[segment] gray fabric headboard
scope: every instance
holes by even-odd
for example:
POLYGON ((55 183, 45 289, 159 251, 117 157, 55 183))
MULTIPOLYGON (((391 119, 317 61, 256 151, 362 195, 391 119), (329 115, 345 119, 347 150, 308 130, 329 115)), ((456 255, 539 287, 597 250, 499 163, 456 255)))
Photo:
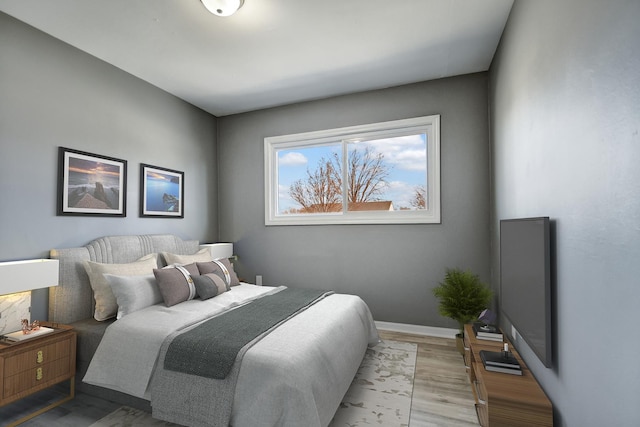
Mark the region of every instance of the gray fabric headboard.
POLYGON ((126 263, 134 261, 149 253, 169 252, 183 255, 192 254, 198 251, 200 242, 192 240, 185 241, 175 235, 165 235, 147 235, 113 236, 102 237, 92 241, 83 247, 51 250, 50 257, 59 260, 59 285, 49 289, 49 321, 67 324, 92 317, 94 308, 93 295, 88 276, 82 263, 86 260, 104 263, 126 263))

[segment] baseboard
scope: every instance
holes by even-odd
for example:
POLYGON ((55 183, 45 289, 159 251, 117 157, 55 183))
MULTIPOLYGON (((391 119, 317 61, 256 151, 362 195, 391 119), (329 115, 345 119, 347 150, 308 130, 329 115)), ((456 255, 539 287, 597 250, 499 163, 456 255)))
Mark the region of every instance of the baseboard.
POLYGON ((455 335, 460 332, 456 329, 436 327, 417 325, 396 323, 379 321, 375 321, 376 327, 381 330, 427 336, 446 338, 455 338, 455 335))

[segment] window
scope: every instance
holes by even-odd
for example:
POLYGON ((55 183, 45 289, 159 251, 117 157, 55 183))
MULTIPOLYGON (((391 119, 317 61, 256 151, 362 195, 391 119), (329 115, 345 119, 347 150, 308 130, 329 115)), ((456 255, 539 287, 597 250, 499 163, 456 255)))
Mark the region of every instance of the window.
POLYGON ((265 225, 418 223, 440 223, 440 158, 439 115, 350 127, 265 138, 265 225))

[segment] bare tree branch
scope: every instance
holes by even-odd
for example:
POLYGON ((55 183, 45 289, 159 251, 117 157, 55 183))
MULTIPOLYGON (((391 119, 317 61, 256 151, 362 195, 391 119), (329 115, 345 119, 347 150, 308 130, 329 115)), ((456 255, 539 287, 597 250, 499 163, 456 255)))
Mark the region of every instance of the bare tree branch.
POLYGON ((309 213, 318 212, 327 212, 331 211, 333 206, 342 203, 341 189, 339 185, 336 185, 334 168, 331 162, 323 158, 319 162, 316 169, 313 173, 307 168, 307 177, 306 181, 300 180, 295 181, 290 187, 289 192, 290 196, 302 207, 302 211, 309 213))
POLYGON ((426 190, 424 186, 418 186, 414 188, 415 194, 410 202, 411 206, 417 209, 426 209, 426 190))
MULTIPOLYGON (((342 183, 343 175, 341 158, 336 152, 329 159, 321 158, 314 172, 307 169, 307 180, 297 180, 290 186, 289 193, 293 200, 301 206, 300 211, 305 213, 324 212, 334 212, 342 210, 342 183)), ((349 203, 361 203, 375 201, 388 184, 389 166, 384 163, 384 154, 374 152, 369 145, 363 150, 354 149, 350 151, 347 164, 348 175, 347 199, 349 203)))

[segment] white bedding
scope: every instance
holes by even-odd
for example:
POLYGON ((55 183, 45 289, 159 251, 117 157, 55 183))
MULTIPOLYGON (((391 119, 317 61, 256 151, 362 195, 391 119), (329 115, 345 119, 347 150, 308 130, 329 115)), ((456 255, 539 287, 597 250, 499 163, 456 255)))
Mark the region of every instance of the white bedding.
MULTIPOLYGON (((326 426, 330 421, 359 366, 368 345, 375 345, 379 339, 369 308, 358 296, 333 294, 286 322, 247 351, 244 357, 235 393, 232 420, 233 427, 282 426, 326 426)), ((175 331, 266 293, 273 292, 276 288, 242 284, 210 300, 190 300, 168 308, 162 304, 151 306, 123 317, 108 328, 83 379, 87 383, 112 389, 149 400, 149 383, 160 348, 166 336, 175 331)))

